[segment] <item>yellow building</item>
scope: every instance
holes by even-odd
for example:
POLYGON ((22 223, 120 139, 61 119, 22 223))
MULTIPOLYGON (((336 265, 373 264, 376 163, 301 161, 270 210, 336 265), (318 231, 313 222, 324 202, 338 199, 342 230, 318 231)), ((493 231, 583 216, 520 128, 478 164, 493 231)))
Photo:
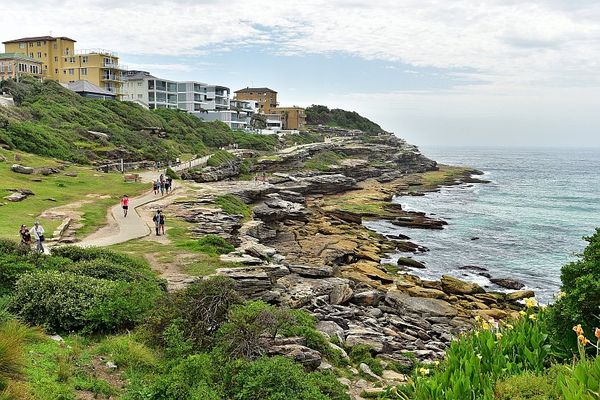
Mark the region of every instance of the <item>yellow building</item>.
POLYGON ((251 100, 255 101, 259 103, 259 113, 267 114, 271 114, 277 106, 277 92, 271 89, 265 87, 261 88, 252 88, 249 87, 235 91, 235 100, 251 100))
POLYGON ((306 120, 305 109, 301 107, 293 106, 291 107, 278 107, 272 110, 273 113, 280 114, 282 118, 283 129, 288 130, 303 130, 306 124, 306 120))
POLYGON ((39 61, 19 53, 0 53, 0 80, 11 79, 19 81, 22 76, 27 75, 33 76, 39 79, 42 79, 42 74, 43 70, 42 63, 39 61))
POLYGON ((121 95, 122 81, 122 69, 119 65, 119 58, 115 53, 105 50, 89 50, 75 51, 75 40, 65 37, 40 36, 16 39, 3 42, 5 46, 5 51, 11 53, 19 53, 24 54, 42 63, 42 74, 44 78, 56 80, 62 83, 69 83, 80 80, 86 80, 95 85, 119 96, 121 95))

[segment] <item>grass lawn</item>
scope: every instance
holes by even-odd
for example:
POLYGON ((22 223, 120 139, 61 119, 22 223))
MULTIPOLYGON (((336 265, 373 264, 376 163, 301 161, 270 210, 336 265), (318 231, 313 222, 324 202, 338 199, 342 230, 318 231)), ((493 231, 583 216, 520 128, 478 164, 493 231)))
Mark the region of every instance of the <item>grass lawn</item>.
MULTIPOLYGON (((11 164, 16 163, 32 167, 53 167, 59 165, 58 161, 51 159, 20 152, 16 152, 0 149, 0 155, 8 160, 0 163, 0 202, 6 204, 0 207, 0 220, 4 221, 0 226, 0 237, 18 239, 18 231, 21 224, 31 226, 41 213, 51 208, 84 200, 90 200, 80 208, 84 213, 83 218, 84 232, 90 233, 105 223, 107 209, 118 201, 123 194, 134 196, 141 193, 148 187, 144 184, 124 182, 122 174, 116 173, 104 173, 98 172, 88 167, 70 166, 60 173, 48 176, 19 174, 11 171, 11 164), (12 193, 9 189, 29 189, 35 194, 20 202, 12 203, 2 199, 12 193), (64 176, 65 171, 77 173, 76 177, 64 176), (19 162, 14 162, 16 153, 22 158, 19 162), (35 182, 31 179, 41 179, 41 182, 35 182)), ((39 219, 49 235, 62 221, 47 219, 39 219)))

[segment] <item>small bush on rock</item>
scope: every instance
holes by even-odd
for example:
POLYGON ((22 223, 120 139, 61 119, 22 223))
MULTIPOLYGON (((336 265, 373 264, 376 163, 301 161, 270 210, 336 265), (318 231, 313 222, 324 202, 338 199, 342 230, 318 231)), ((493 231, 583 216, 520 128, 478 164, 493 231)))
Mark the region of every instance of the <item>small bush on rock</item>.
POLYGON ((197 241, 197 245, 193 246, 199 251, 206 254, 213 255, 227 254, 231 252, 235 249, 234 246, 229 243, 223 238, 217 235, 210 234, 205 236, 204 236, 197 241))

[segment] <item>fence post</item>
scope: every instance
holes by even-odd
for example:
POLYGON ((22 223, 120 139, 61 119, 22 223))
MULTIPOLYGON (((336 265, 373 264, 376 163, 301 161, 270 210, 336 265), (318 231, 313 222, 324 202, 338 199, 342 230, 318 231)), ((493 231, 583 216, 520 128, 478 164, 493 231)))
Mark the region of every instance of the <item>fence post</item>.
POLYGON ((122 157, 120 161, 121 172, 124 173, 124 161, 122 157))

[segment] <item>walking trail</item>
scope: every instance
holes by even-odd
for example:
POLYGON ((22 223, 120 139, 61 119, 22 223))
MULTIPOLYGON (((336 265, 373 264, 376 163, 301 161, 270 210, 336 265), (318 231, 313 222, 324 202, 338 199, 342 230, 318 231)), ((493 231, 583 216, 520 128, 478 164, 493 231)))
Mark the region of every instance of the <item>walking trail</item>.
MULTIPOLYGON (((130 198, 128 217, 123 217, 123 211, 119 203, 111 208, 108 214, 108 224, 76 244, 82 247, 89 247, 93 246, 102 247, 113 245, 148 236, 151 232, 151 227, 139 214, 137 208, 169 197, 175 192, 179 190, 181 186, 175 186, 175 180, 173 190, 166 196, 155 195, 152 190, 140 196, 130 198)), ((195 167, 205 165, 210 157, 209 155, 203 157, 197 158, 171 168, 176 172, 195 167)), ((150 183, 157 179, 160 174, 165 172, 165 170, 139 172, 142 182, 150 183)))

